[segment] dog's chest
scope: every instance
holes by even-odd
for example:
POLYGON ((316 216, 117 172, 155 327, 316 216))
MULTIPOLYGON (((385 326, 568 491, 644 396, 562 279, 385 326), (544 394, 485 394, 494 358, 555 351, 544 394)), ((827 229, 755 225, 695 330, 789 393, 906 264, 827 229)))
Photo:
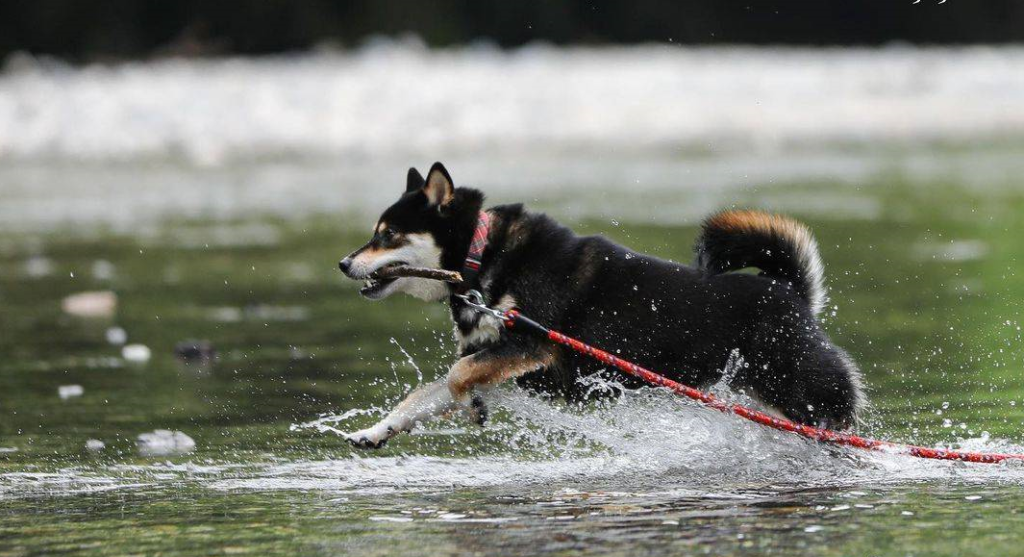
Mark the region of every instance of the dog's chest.
MULTIPOLYGON (((468 316, 460 315, 455 330, 456 339, 461 353, 474 352, 493 344, 497 342, 500 337, 500 325, 495 318, 490 316, 476 315, 468 316)), ((460 314, 464 314, 472 310, 461 310, 460 314)))
MULTIPOLYGON (((453 316, 456 323, 455 336, 458 342, 460 353, 467 353, 474 352, 499 342, 503 325, 498 319, 490 315, 479 314, 470 308, 464 306, 454 310, 453 316)), ((492 307, 500 311, 507 311, 517 306, 512 295, 504 295, 492 307)))

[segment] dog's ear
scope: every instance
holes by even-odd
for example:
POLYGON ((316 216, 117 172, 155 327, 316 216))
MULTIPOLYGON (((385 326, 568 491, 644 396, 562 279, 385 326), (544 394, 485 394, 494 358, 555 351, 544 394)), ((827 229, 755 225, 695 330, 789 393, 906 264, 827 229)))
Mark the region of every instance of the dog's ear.
POLYGON ((428 174, 423 190, 431 206, 436 206, 442 208, 450 202, 454 195, 454 186, 451 178, 444 166, 440 162, 436 162, 431 168, 428 174))
POLYGON ((407 186, 406 193, 413 192, 422 189, 425 184, 425 180, 415 167, 410 167, 408 171, 407 180, 407 186))

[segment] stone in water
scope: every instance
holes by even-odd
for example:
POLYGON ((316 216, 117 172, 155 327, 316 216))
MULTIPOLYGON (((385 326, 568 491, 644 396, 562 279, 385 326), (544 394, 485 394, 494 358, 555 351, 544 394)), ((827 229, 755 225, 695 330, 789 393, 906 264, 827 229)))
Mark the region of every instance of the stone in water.
POLYGON ((149 347, 141 344, 130 344, 122 347, 122 356, 126 361, 134 363, 143 363, 148 362, 151 357, 151 351, 149 347))
POLYGON ((145 456, 154 456, 184 454, 192 451, 195 447, 195 443, 192 438, 180 431, 175 431, 159 429, 152 432, 140 434, 137 439, 137 443, 140 453, 145 456))
POLYGON ((80 385, 74 384, 76 385, 63 385, 58 387, 58 395, 62 400, 66 400, 70 398, 78 397, 84 395, 84 388, 80 385))

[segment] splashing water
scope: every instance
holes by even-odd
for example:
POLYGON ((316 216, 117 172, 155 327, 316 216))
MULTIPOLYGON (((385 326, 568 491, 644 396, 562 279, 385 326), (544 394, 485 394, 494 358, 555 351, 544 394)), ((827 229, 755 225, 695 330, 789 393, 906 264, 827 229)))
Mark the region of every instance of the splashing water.
POLYGON ((406 349, 398 342, 396 338, 392 337, 388 341, 398 348, 405 357, 408 364, 415 370, 418 383, 423 383, 423 375, 421 369, 406 349))
MULTIPOLYGON (((946 479, 1024 483, 1024 468, 1013 465, 969 465, 953 462, 924 461, 897 454, 871 453, 814 443, 791 434, 767 429, 736 417, 719 414, 659 389, 624 390, 619 398, 584 407, 551 401, 516 389, 498 389, 488 401, 501 419, 482 431, 454 431, 455 435, 498 437, 500 450, 484 451, 469 458, 447 458, 435 456, 375 457, 371 453, 348 459, 288 463, 268 467, 260 477, 224 480, 213 484, 216 489, 317 489, 360 492, 449 489, 454 486, 539 485, 566 482, 598 483, 612 481, 622 489, 638 489, 661 485, 682 485, 697 489, 729 490, 771 485, 826 486, 946 479)), ((1021 451, 1020 447, 983 437, 961 441, 961 447, 971 450, 1021 451)), ((351 411, 314 422, 318 428, 326 421, 333 421, 335 433, 355 414, 351 411)), ((438 430, 436 426, 414 435, 453 434, 452 429, 438 430)), ((740 395, 731 395, 739 402, 751 402, 740 395)))
POLYGON ((341 423, 353 417, 367 415, 383 415, 383 410, 375 408, 371 409, 352 409, 347 411, 340 415, 327 414, 321 416, 314 420, 299 424, 292 424, 289 429, 291 431, 297 431, 301 429, 312 429, 321 433, 332 433, 344 436, 345 432, 335 427, 335 424, 341 423))
MULTIPOLYGON (((791 434, 769 429, 733 416, 715 412, 663 389, 628 390, 616 382, 595 376, 582 379, 592 393, 618 395, 582 405, 553 400, 508 386, 493 390, 486 398, 493 418, 486 428, 441 422, 429 424, 410 435, 418 448, 394 453, 356 452, 347 457, 327 460, 274 458, 252 462, 213 462, 68 468, 55 473, 21 473, 0 475, 0 497, 93 493, 123 489, 152 489, 188 483, 216 491, 315 490, 365 496, 386 493, 431 493, 459 487, 480 489, 566 486, 611 486, 615 490, 639 491, 687 489, 697 493, 742 494, 754 489, 838 487, 869 484, 897 484, 937 479, 965 482, 997 482, 1024 485, 1024 467, 1015 462, 998 465, 972 465, 956 462, 924 461, 899 454, 861 451, 816 443, 791 434), (455 453, 445 450, 446 443, 466 448, 455 453)), ((289 431, 341 435, 385 414, 384 407, 354 408, 291 426, 289 431)), ((717 396, 756 408, 757 402, 728 388, 731 377, 746 365, 741 355, 733 352, 725 364, 723 378, 711 389, 717 396)), ((960 441, 960 448, 977 451, 1024 452, 1024 448, 983 435, 960 441)), ((419 374, 419 367, 410 353, 391 339, 419 374)), ((407 441, 396 438, 392 446, 407 441)))

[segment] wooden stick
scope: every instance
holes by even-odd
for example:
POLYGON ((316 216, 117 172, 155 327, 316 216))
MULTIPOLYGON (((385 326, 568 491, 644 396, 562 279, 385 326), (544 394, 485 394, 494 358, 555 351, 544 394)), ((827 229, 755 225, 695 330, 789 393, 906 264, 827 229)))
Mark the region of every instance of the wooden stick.
POLYGON ((458 283, 462 282, 461 274, 457 272, 441 269, 404 266, 399 266, 395 267, 388 267, 377 271, 370 276, 376 279, 383 279, 407 277, 413 277, 429 279, 454 283, 458 283))

